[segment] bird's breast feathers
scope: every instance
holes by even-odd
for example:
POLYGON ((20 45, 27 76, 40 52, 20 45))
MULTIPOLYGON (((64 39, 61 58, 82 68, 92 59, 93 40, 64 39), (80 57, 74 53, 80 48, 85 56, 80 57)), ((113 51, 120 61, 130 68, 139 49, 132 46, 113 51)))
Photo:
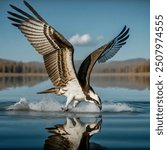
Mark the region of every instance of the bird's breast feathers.
POLYGON ((63 94, 67 97, 71 96, 72 97, 77 100, 82 100, 86 99, 86 97, 82 90, 82 89, 77 79, 72 79, 72 80, 68 82, 67 86, 62 89, 66 92, 63 94))

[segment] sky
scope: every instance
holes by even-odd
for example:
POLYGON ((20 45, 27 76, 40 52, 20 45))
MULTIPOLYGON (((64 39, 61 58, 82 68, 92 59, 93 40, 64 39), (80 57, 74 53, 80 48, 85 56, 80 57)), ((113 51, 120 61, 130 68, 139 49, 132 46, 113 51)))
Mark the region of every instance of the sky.
MULTIPOLYGON (((90 53, 99 47, 108 42, 118 35, 125 25, 130 28, 130 36, 126 43, 112 59, 113 60, 124 60, 136 58, 144 58, 148 59, 150 56, 150 12, 150 0, 27 0, 44 19, 52 26, 57 30, 67 39, 73 44, 75 50, 74 57, 75 60, 81 60, 85 58, 90 53)), ((12 4, 24 10, 25 11, 30 12, 24 4, 22 0, 0 0, 0 58, 26 62, 33 61, 43 61, 42 56, 37 53, 24 36, 17 28, 11 25, 11 21, 7 17, 9 16, 6 11, 14 11, 8 4, 12 4)))

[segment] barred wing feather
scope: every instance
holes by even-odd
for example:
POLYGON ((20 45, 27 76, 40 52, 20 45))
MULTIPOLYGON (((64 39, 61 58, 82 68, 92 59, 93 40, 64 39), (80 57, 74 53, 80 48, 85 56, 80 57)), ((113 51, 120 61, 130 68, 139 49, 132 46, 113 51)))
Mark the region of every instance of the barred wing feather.
POLYGON ((24 3, 33 14, 33 16, 18 8, 16 6, 10 5, 17 13, 11 12, 7 12, 12 16, 8 17, 8 18, 14 22, 13 25, 19 28, 31 44, 37 51, 39 53, 43 56, 46 69, 49 76, 54 86, 65 86, 70 79, 76 78, 75 73, 75 71, 73 65, 73 52, 74 50, 72 45, 57 31, 52 27, 31 7, 25 0, 24 3), (67 67, 67 55, 71 56, 70 57, 70 62, 67 67))
POLYGON ((99 63, 103 63, 112 58, 119 50, 125 43, 126 45, 126 40, 128 39, 129 35, 128 36, 129 29, 126 29, 126 26, 125 26, 119 35, 116 37, 110 42, 109 43, 102 54, 98 60, 99 63))
POLYGON ((89 85, 90 79, 90 75, 93 68, 96 62, 103 63, 112 58, 126 42, 129 36, 128 34, 130 29, 125 26, 122 30, 118 36, 117 36, 112 40, 109 43, 105 44, 91 53, 82 63, 79 69, 78 74, 78 78, 82 87, 87 91, 90 89, 90 83, 89 85))

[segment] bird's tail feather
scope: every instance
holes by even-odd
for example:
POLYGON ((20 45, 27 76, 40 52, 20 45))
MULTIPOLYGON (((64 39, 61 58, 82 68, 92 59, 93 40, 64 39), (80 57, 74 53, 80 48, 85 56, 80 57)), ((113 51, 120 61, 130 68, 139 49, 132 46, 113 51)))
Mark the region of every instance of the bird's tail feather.
POLYGON ((37 92, 37 94, 41 94, 54 93, 56 92, 56 88, 52 88, 39 92, 37 92))

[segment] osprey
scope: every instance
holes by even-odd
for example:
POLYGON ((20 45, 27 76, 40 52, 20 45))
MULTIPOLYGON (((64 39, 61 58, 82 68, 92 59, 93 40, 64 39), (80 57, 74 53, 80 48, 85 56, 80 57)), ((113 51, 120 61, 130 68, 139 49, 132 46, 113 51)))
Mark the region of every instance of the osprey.
POLYGON ((119 34, 114 38, 110 41, 94 51, 83 61, 77 74, 75 69, 73 57, 74 49, 71 43, 67 40, 57 31, 44 20, 36 11, 30 4, 25 1, 23 2, 33 14, 33 16, 15 6, 10 5, 17 13, 12 12, 8 11, 11 17, 7 17, 11 20, 14 21, 13 25, 19 28, 31 44, 36 50, 39 54, 43 55, 44 62, 47 73, 54 86, 54 87, 39 93, 39 94, 44 93, 54 93, 59 95, 63 95, 67 97, 65 108, 61 108, 65 111, 67 111, 70 103, 74 100, 73 106, 75 107, 80 103, 78 102, 84 101, 96 104, 101 111, 102 105, 101 100, 99 96, 95 93, 93 89, 90 85, 90 76, 92 69, 96 62, 103 63, 112 58, 125 43, 129 36, 129 29, 125 26, 119 34))
POLYGON ((66 120, 67 121, 63 124, 58 124, 53 127, 49 128, 45 128, 49 131, 48 132, 52 133, 45 142, 44 146, 44 150, 52 149, 53 150, 62 150, 66 149, 71 150, 89 150, 90 148, 90 143, 89 141, 91 137, 95 134, 100 132, 101 128, 102 120, 102 118, 99 119, 94 122, 89 122, 87 123, 83 122, 78 118, 73 118, 67 117, 66 120))

